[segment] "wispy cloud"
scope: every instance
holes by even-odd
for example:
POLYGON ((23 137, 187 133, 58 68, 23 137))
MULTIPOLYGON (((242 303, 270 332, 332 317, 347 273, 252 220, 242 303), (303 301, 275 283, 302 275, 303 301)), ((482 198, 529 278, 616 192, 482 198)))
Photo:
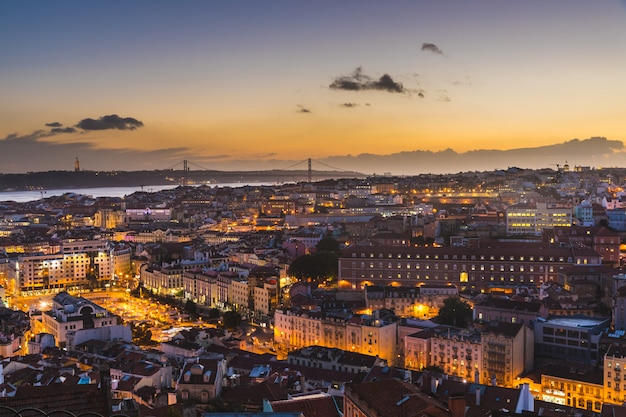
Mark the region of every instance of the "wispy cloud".
POLYGON ((340 106, 346 108, 353 108, 358 106, 358 104, 356 103, 349 102, 345 103, 341 103, 340 106))
POLYGON ((421 49, 422 51, 426 51, 441 55, 444 55, 443 51, 436 45, 432 43, 422 43, 421 49))
POLYGON ((297 105, 297 112, 300 113, 310 113, 311 111, 310 109, 305 107, 301 105, 297 105))
POLYGON ((408 92, 401 83, 396 82, 389 74, 384 74, 378 79, 373 78, 363 73, 362 67, 357 67, 350 75, 337 77, 329 86, 331 89, 351 91, 378 90, 394 93, 406 93, 408 92))

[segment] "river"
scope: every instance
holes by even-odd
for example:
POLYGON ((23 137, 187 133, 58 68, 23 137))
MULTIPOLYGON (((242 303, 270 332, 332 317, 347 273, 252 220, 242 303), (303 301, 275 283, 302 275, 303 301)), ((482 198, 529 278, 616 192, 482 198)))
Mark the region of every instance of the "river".
MULTIPOLYGON (((152 192, 176 188, 180 185, 152 185, 148 186, 110 187, 75 188, 40 190, 20 191, 12 191, 0 192, 0 201, 28 202, 65 194, 66 193, 73 193, 91 196, 92 198, 103 197, 124 197, 139 191, 152 192)), ((260 186, 277 185, 274 183, 246 183, 243 182, 239 183, 220 183, 210 184, 211 187, 242 187, 247 185, 260 186)))

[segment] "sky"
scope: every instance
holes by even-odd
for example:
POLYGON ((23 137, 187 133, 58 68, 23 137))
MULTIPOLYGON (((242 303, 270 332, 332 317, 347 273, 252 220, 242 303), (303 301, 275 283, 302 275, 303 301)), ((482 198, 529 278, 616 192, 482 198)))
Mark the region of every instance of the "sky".
MULTIPOLYGON (((617 166, 626 160, 623 147, 626 113, 626 0, 429 1, 168 1, 66 1, 42 2, 0 0, 0 173, 73 169, 77 157, 83 170, 182 169, 182 160, 188 160, 190 169, 248 170, 305 167, 309 157, 317 169, 356 169, 368 174, 374 167, 370 159, 379 156, 375 168, 397 174, 420 173, 419 163, 397 166, 395 156, 418 151, 444 156, 451 151, 466 158, 480 150, 502 151, 537 148, 540 156, 554 145, 601 137, 611 144, 586 161, 584 154, 569 164, 617 166)), ((554 164, 564 164, 563 154, 549 155, 554 164)), ((440 169, 454 171, 456 167, 442 164, 440 169)))

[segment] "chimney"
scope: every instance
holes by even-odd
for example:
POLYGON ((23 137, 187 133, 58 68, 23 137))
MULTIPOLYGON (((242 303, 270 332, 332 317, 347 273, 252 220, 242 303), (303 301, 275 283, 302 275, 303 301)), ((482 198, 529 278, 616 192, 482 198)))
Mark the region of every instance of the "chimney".
POLYGON ((476 367, 474 375, 474 382, 478 384, 480 383, 479 375, 479 371, 476 367))
POLYGON ((496 384, 497 380, 495 375, 494 374, 491 378, 491 384, 492 386, 496 386, 496 384))
POLYGON ((477 406, 479 406, 481 401, 481 386, 476 386, 475 395, 475 402, 477 406))
POLYGON ((466 405, 466 399, 465 395, 458 394, 454 396, 449 396, 448 401, 448 407, 451 417, 465 417, 466 405))

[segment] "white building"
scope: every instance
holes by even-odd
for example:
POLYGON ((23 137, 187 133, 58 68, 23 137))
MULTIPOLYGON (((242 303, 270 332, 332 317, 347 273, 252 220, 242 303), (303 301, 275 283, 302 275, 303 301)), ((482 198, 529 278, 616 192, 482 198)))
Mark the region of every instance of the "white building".
POLYGON ((546 203, 537 203, 535 204, 520 204, 509 207, 506 214, 507 235, 533 235, 540 236, 544 229, 550 229, 555 227, 572 226, 573 213, 572 208, 549 205, 546 203))
POLYGON ((66 292, 60 292, 53 297, 53 301, 52 310, 44 312, 43 317, 43 325, 45 332, 53 335, 58 346, 63 347, 67 344, 67 333, 84 329, 93 329, 108 326, 117 325, 117 317, 109 314, 107 310, 87 299, 82 297, 74 297, 66 292))
POLYGON ((63 241, 60 252, 53 254, 26 254, 10 260, 8 268, 8 279, 14 281, 16 295, 25 292, 32 295, 40 292, 59 291, 82 285, 108 281, 112 278, 113 270, 113 257, 107 247, 107 241, 63 241))

